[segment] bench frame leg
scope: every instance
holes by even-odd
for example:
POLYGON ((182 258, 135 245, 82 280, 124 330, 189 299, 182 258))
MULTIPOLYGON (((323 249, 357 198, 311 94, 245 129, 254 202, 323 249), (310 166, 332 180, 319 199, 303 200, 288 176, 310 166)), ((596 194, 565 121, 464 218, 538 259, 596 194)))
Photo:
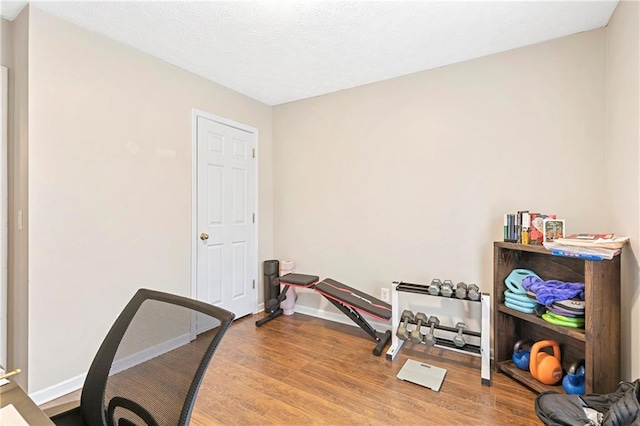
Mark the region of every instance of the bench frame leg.
POLYGON ((391 338, 391 331, 389 330, 382 334, 379 334, 366 320, 358 311, 351 307, 329 297, 324 297, 335 306, 355 323, 363 330, 374 340, 378 343, 373 351, 374 355, 380 356, 385 347, 391 338))
MULTIPOLYGON (((283 309, 279 307, 281 303, 286 299, 286 295, 290 285, 286 284, 282 289, 276 299, 278 303, 278 308, 267 316, 255 322, 256 327, 260 327, 266 323, 274 319, 283 314, 283 309)), ((267 300, 264 304, 266 305, 267 300)))
POLYGON ((256 327, 260 327, 266 323, 274 319, 283 314, 283 310, 279 307, 277 310, 271 313, 267 316, 255 322, 256 327))

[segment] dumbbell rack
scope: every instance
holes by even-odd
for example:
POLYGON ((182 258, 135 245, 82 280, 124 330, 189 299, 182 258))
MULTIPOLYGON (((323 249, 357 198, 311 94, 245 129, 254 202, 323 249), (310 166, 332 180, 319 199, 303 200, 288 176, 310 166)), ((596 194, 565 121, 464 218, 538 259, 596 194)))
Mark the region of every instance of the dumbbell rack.
MULTIPOLYGON (((490 359, 490 312, 491 296, 487 293, 481 293, 480 300, 474 301, 467 299, 460 299, 453 297, 435 296, 429 293, 427 285, 407 283, 401 281, 392 283, 392 336, 391 345, 386 354, 387 360, 393 360, 400 350, 405 341, 398 338, 395 332, 398 328, 400 321, 399 296, 400 293, 411 293, 454 300, 461 302, 476 303, 481 303, 481 332, 465 330, 462 334, 478 337, 480 338, 480 346, 470 344, 466 344, 462 347, 457 347, 452 341, 438 337, 435 347, 442 348, 481 357, 481 383, 486 386, 491 386, 490 359)), ((435 329, 458 333, 456 328, 439 325, 435 329)), ((428 328, 428 324, 423 324, 423 327, 428 328)), ((415 326, 416 322, 408 322, 415 326)))

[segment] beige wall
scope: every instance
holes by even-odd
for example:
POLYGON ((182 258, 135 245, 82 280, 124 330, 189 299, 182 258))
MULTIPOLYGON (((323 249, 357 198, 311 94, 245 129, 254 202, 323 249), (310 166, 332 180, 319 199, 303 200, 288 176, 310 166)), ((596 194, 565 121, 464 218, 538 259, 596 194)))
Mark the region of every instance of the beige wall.
MULTIPOLYGON (((605 119, 605 32, 601 29, 462 63, 289 104, 274 108, 275 256, 294 259, 298 270, 331 277, 379 297, 381 287, 388 287, 395 280, 424 283, 436 278, 478 283, 483 291, 491 291, 493 242, 502 238, 502 214, 528 208, 556 214, 567 220, 568 232, 605 229, 605 119)), ((297 301, 302 308, 333 310, 313 294, 303 293, 297 301)), ((428 312, 444 313, 456 309, 448 304, 428 312)))
POLYGON ((8 238, 6 226, 7 196, 7 179, 6 158, 9 121, 14 117, 9 115, 8 73, 13 67, 13 45, 12 26, 11 22, 0 18, 0 55, 1 75, 3 87, 0 89, 2 106, 0 108, 0 139, 1 143, 0 154, 0 170, 2 174, 0 178, 0 191, 2 211, 0 213, 0 239, 1 272, 0 291, 0 327, 0 356, 2 368, 7 369, 7 357, 8 351, 7 344, 8 338, 6 333, 8 329, 7 321, 8 317, 7 312, 8 305, 7 296, 7 277, 6 273, 7 245, 8 238), (7 88, 4 87, 5 67, 7 72, 7 88))
POLYGON ((607 212, 609 229, 631 237, 631 246, 624 251, 622 259, 623 278, 622 295, 622 370, 624 379, 633 380, 640 377, 640 339, 637 332, 640 327, 640 284, 638 264, 638 257, 640 253, 640 210, 639 206, 640 178, 639 172, 640 158, 640 114, 639 101, 640 95, 639 38, 640 7, 638 2, 621 1, 607 27, 607 157, 607 212))
MULTIPOLYGON (((32 8, 13 23, 16 67, 24 69, 19 97, 14 104, 24 112, 30 100, 29 121, 24 113, 15 116, 17 143, 10 155, 15 163, 14 206, 26 206, 26 135, 29 128, 30 300, 19 305, 19 338, 13 342, 19 364, 29 356, 29 392, 36 392, 85 372, 98 345, 113 320, 137 287, 144 286, 189 294, 190 183, 190 108, 195 107, 260 129, 259 258, 294 258, 297 270, 329 276, 376 295, 396 279, 424 282, 434 277, 477 282, 485 292, 491 290, 492 242, 501 238, 502 213, 527 208, 556 213, 567 220, 568 231, 610 228, 638 239, 638 144, 621 136, 634 122, 612 115, 616 104, 624 112, 631 98, 622 93, 635 83, 621 63, 634 55, 624 40, 638 28, 622 11, 635 7, 621 3, 609 27, 488 57, 273 108, 274 145, 272 150, 272 109, 257 102, 32 8), (615 185, 629 160, 632 184, 615 185), (175 151, 175 158, 156 155, 156 149, 175 151), (630 79, 629 86, 616 82, 613 72, 630 79), (30 336, 26 341, 27 311, 30 336)), ((639 343, 629 337, 638 320, 638 271, 635 250, 625 253, 625 319, 637 321, 623 330, 625 378, 638 375, 638 360, 625 355, 639 343)), ((16 283, 26 283, 25 234, 13 231, 16 283)), ((302 292, 297 304, 311 309, 330 310, 317 296, 302 292)), ((26 298, 26 284, 19 287, 20 297, 26 298)))
POLYGON ((8 365, 10 369, 22 368, 24 372, 16 377, 16 381, 26 388, 28 381, 28 335, 29 331, 28 314, 29 309, 28 302, 28 202, 27 195, 28 151, 29 101, 28 97, 29 35, 29 11, 26 7, 11 24, 12 30, 11 63, 13 68, 9 70, 9 116, 8 159, 8 327, 8 365), (17 229, 17 211, 23 211, 23 229, 17 229))
POLYGON ((29 392, 36 392, 85 372, 99 344, 113 321, 137 288, 148 287, 185 295, 190 294, 191 189, 191 108, 197 108, 259 129, 259 209, 260 215, 259 260, 272 257, 272 201, 271 154, 272 112, 270 107, 93 33, 32 7, 30 25, 29 206, 30 210, 29 269, 29 392))
MULTIPOLYGON (((0 65, 7 68, 7 77, 13 66, 12 62, 13 58, 13 38, 12 23, 4 19, 0 18, 0 65)), ((4 146, 8 140, 9 124, 13 118, 13 114, 9 114, 8 108, 9 104, 8 100, 9 92, 7 89, 7 103, 6 112, 4 103, 0 109, 1 113, 0 120, 2 120, 0 127, 3 155, 6 148, 4 146), (7 116, 7 123, 4 122, 5 113, 7 116)), ((4 328, 4 330, 8 330, 7 325, 4 318, 8 318, 6 310, 8 306, 6 293, 0 293, 0 313, 3 317, 0 321, 4 328)), ((0 192, 5 191, 7 177, 6 170, 4 163, 0 167, 4 174, 0 178, 2 185, 0 192)), ((0 352, 5 354, 7 338, 0 333, 0 352)), ((7 254, 7 248, 3 245, 0 249, 0 253, 3 262, 7 254)), ((3 228, 0 233, 3 239, 7 237, 3 222, 3 228)), ((5 285, 6 275, 3 275, 3 281, 0 286, 5 285)), ((0 213, 3 221, 7 219, 4 213, 0 213)), ((2 92, 3 99, 0 101, 4 102, 4 86, 2 92)), ((3 265, 3 269, 2 274, 4 274, 6 265, 3 265)), ((5 368, 7 367, 5 358, 5 368)), ((7 290, 2 289, 3 292, 7 290)))
POLYGON ((12 67, 13 48, 12 23, 0 17, 0 65, 7 67, 12 67))

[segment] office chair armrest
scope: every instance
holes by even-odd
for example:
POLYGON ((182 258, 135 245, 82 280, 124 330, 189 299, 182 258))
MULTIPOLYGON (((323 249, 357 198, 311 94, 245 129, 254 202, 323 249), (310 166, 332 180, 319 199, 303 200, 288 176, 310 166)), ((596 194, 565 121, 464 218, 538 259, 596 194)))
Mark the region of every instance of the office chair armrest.
POLYGON ((60 415, 71 411, 76 410, 80 407, 80 400, 77 400, 50 407, 42 410, 49 418, 53 418, 60 415))

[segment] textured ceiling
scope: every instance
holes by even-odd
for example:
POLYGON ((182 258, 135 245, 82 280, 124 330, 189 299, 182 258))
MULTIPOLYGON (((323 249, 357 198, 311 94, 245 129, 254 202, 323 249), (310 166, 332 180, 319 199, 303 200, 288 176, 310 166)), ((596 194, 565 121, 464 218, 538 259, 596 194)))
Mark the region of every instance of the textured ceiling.
MULTIPOLYGON (((486 2, 476 1, 457 2, 415 1, 380 2, 366 1, 273 1, 262 2, 31 2, 37 7, 130 46, 267 104, 274 105, 320 95, 462 61, 605 26, 617 5, 617 1, 486 2)), ((13 20, 26 2, 2 1, 2 16, 13 20)))

